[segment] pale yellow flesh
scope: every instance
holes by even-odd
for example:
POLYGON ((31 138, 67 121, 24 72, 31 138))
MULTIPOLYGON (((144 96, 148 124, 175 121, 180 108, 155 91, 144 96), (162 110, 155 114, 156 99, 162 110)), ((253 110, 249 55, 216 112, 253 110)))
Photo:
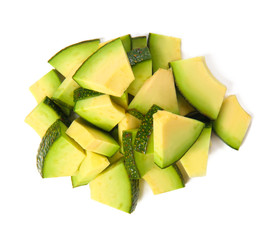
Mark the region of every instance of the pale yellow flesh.
POLYGON ((134 79, 134 76, 127 56, 124 48, 120 39, 118 39, 111 42, 100 49, 91 57, 84 63, 74 76, 74 79, 83 87, 107 94, 112 95, 117 97, 121 97, 130 84, 134 79))
POLYGON ((210 141, 211 131, 211 127, 209 128, 204 128, 201 134, 198 139, 193 145, 185 154, 180 160, 180 162, 182 166, 185 170, 187 174, 190 178, 194 177, 198 177, 205 176, 207 171, 208 151, 209 151, 210 141))
POLYGON ((142 121, 132 115, 128 113, 126 113, 124 118, 119 122, 118 127, 118 136, 121 147, 121 152, 123 152, 122 138, 122 134, 124 130, 126 130, 135 129, 139 127, 142 121))
POLYGON ((54 93, 61 83, 61 81, 55 70, 52 70, 50 71, 37 81, 29 88, 30 92, 32 93, 38 103, 40 103, 47 95, 50 99, 52 97, 54 93))
POLYGON ((80 115, 82 117, 96 126, 101 128, 107 131, 109 131, 119 123, 125 116, 125 109, 120 106, 112 102, 109 95, 102 95, 100 96, 94 97, 81 100, 77 101, 74 109, 76 113, 80 115))
POLYGON ((46 178, 55 177, 70 176, 75 175, 81 162, 85 158, 85 154, 82 148, 66 135, 61 137, 57 140, 54 143, 51 147, 51 149, 48 153, 44 161, 43 172, 43 177, 46 178))
POLYGON ((224 99, 218 118, 214 121, 213 127, 215 131, 221 138, 225 142, 230 146, 235 149, 239 149, 244 138, 251 121, 251 117, 240 105, 235 95, 231 95, 224 99))
POLYGON ((172 65, 176 80, 176 83, 181 92, 192 105, 198 110, 205 115, 212 119, 216 119, 226 92, 226 87, 215 78, 211 73, 206 64, 204 57, 197 57, 195 58, 187 59, 178 61, 172 63, 172 65))
POLYGON ((168 166, 176 161, 178 161, 182 156, 192 145, 196 141, 200 134, 204 126, 204 124, 196 120, 184 117, 165 111, 159 111, 153 115, 153 125, 154 143, 155 161, 159 166, 163 168, 168 166))
POLYGON ((182 116, 184 116, 191 112, 195 110, 188 102, 181 94, 177 92, 177 97, 179 109, 179 114, 182 116))
POLYGON ((113 156, 108 158, 108 159, 111 165, 112 164, 116 162, 116 161, 123 157, 123 154, 120 153, 120 151, 117 151, 113 156))
POLYGON ((155 104, 163 109, 174 113, 179 114, 179 110, 176 93, 174 80, 173 75, 171 70, 159 69, 154 75, 147 80, 145 82, 136 95, 130 104, 128 109, 135 109, 142 113, 142 114, 146 114, 149 109, 155 104))
POLYGON ((89 151, 86 151, 86 156, 80 165, 80 166, 77 172, 73 177, 72 175, 72 182, 74 187, 87 184, 92 180, 107 167, 108 167, 110 163, 106 157, 89 151))
POLYGON ((124 165, 123 161, 119 160, 119 161, 115 163, 110 167, 100 174, 93 180, 89 184, 91 192, 91 198, 97 201, 115 208, 126 212, 130 212, 132 202, 131 193, 131 186, 129 178, 124 165))
POLYGON ((66 134, 70 136, 72 138, 84 148, 84 149, 110 157, 114 155, 116 153, 119 148, 119 146, 117 142, 107 133, 93 127, 85 123, 85 121, 79 118, 75 120, 74 120, 66 132, 66 134))
POLYGON ((49 106, 47 105, 42 102, 34 108, 27 116, 25 119, 25 122, 35 130, 41 138, 43 137, 47 130, 56 120, 60 118, 60 116, 49 106))

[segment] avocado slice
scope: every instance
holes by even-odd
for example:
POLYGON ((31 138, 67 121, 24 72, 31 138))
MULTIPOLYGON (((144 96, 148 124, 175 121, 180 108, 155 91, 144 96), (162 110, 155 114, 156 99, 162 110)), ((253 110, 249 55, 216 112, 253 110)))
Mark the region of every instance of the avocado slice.
POLYGON ((124 118, 119 122, 118 127, 118 137, 121 148, 120 149, 121 153, 123 153, 122 135, 124 130, 126 130, 135 129, 139 127, 142 121, 132 115, 128 113, 126 113, 124 118))
POLYGON ((179 109, 179 115, 184 116, 185 116, 189 113, 193 112, 195 110, 181 94, 178 90, 176 90, 177 98, 179 109))
POLYGON ((159 111, 153 115, 153 123, 154 145, 154 161, 159 167, 164 168, 169 166, 177 161, 182 157, 198 138, 202 131, 204 127, 204 123, 200 122, 196 120, 184 117, 165 111, 159 111))
MULTIPOLYGON (((119 37, 121 40, 123 45, 126 52, 128 52, 132 50, 132 42, 130 34, 129 34, 119 37)), ((113 39, 106 41, 99 44, 99 48, 100 48, 109 43, 115 40, 116 39, 113 39)))
POLYGON ((76 101, 74 108, 74 112, 75 112, 80 116, 89 122, 102 129, 108 131, 112 130, 125 116, 125 109, 118 105, 112 102, 109 95, 98 95, 100 96, 90 97, 76 101))
POLYGON ((211 135, 211 131, 212 129, 211 124, 209 124, 205 126, 205 127, 202 131, 202 132, 196 141, 180 160, 179 162, 186 172, 187 174, 190 178, 195 177, 199 177, 204 176, 206 175, 207 167, 208 154, 210 145, 211 135))
POLYGON ((71 176, 75 174, 81 162, 85 157, 85 152, 78 144, 65 134, 67 128, 59 119, 52 124, 46 132, 42 140, 38 150, 37 159, 37 167, 39 172, 43 178, 60 177, 67 176, 71 176))
POLYGON ((79 66, 92 54, 97 50, 99 45, 100 41, 99 39, 95 39, 93 40, 83 41, 69 46, 63 49, 54 55, 48 62, 64 76, 67 77, 73 72, 71 71, 76 71, 79 66))
POLYGON ((86 156, 81 163, 77 172, 74 176, 71 177, 72 184, 73 188, 84 185, 86 185, 92 180, 107 167, 108 167, 110 163, 106 157, 89 151, 86 151, 86 156))
POLYGON ((156 72, 159 68, 168 69, 169 67, 169 62, 175 61, 181 59, 181 40, 182 39, 173 37, 152 33, 149 34, 148 42, 148 46, 150 50, 152 56, 153 64, 153 72, 156 72))
POLYGON ((66 134, 73 138, 76 142, 80 144, 83 149, 90 151, 110 157, 114 155, 118 150, 119 148, 119 144, 106 132, 104 132, 98 129, 81 118, 76 118, 78 119, 74 120, 66 132, 66 134))
POLYGON ((143 114, 146 114, 153 104, 157 105, 166 110, 174 113, 179 114, 179 110, 176 93, 174 80, 173 75, 171 70, 159 69, 154 75, 145 81, 145 82, 129 105, 128 109, 135 109, 143 114))
POLYGON ((45 97, 25 118, 25 122, 35 130, 41 138, 43 137, 47 130, 57 119, 60 119, 67 125, 71 124, 70 123, 68 119, 59 107, 59 106, 54 103, 49 97, 45 97))
POLYGON ((124 159, 122 158, 107 168, 94 179, 89 183, 91 194, 91 198, 99 202, 128 213, 133 212, 136 206, 139 195, 139 180, 130 178, 127 170, 124 163, 124 159))
POLYGON ((117 151, 112 157, 108 157, 108 159, 110 163, 111 164, 115 163, 117 161, 122 158, 123 158, 123 154, 121 153, 119 152, 121 151, 117 151))
POLYGON ((213 129, 220 138, 228 145, 233 148, 237 150, 239 149, 245 136, 251 121, 251 116, 242 108, 237 99, 235 95, 231 95, 224 99, 220 112, 217 119, 213 123, 213 129))
POLYGON ((197 57, 188 59, 171 62, 170 64, 173 70, 174 75, 177 87, 182 94, 188 101, 191 104, 195 107, 198 111, 211 119, 216 119, 220 110, 226 91, 226 87, 216 79, 211 73, 206 65, 204 57, 197 57))
POLYGON ((137 37, 133 37, 132 40, 132 49, 142 48, 147 47, 147 37, 145 36, 141 36, 137 37))
POLYGON ((46 74, 32 85, 29 89, 35 98, 38 104, 39 103, 46 97, 46 96, 50 98, 51 98, 56 90, 60 85, 64 78, 57 70, 53 69, 46 74))
POLYGON ((100 48, 84 62, 74 75, 73 78, 81 87, 89 89, 118 97, 121 97, 130 84, 134 79, 134 77, 129 61, 122 43, 121 39, 117 39, 110 42, 100 48))
POLYGON ((120 97, 111 96, 111 100, 118 105, 125 109, 127 109, 129 104, 129 100, 128 93, 126 90, 123 95, 120 97))

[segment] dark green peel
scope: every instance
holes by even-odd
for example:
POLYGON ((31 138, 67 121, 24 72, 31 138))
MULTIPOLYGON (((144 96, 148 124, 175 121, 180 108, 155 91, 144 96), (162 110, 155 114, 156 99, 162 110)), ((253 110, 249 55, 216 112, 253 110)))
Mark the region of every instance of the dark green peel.
POLYGON ((77 101, 92 97, 94 97, 99 96, 104 94, 96 91, 95 91, 87 89, 81 87, 77 89, 74 92, 74 102, 78 102, 77 101))
POLYGON ((124 155, 124 160, 125 166, 128 172, 131 179, 140 179, 140 175, 134 158, 134 155, 132 143, 132 133, 127 131, 123 131, 123 136, 122 136, 124 155))
POLYGON ((145 116, 145 118, 143 119, 136 136, 134 146, 134 150, 138 152, 143 153, 145 154, 147 150, 148 141, 151 134, 153 130, 153 114, 154 114, 159 110, 163 110, 162 108, 156 105, 153 105, 150 109, 145 116))
POLYGON ((194 111, 189 113, 186 115, 186 117, 200 121, 204 123, 210 123, 211 121, 209 118, 203 115, 199 112, 198 111, 194 111))
POLYGON ((144 115, 135 109, 131 109, 126 112, 128 113, 140 120, 142 120, 146 117, 144 115))
POLYGON ((140 48, 134 49, 131 51, 127 53, 129 60, 129 61, 132 67, 138 63, 151 59, 151 55, 149 50, 148 47, 144 47, 146 48, 140 48))

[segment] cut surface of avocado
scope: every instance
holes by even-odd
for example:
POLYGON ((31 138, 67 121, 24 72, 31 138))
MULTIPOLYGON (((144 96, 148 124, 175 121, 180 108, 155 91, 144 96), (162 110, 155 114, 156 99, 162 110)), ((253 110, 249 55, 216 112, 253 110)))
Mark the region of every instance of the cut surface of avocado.
POLYGON ((67 128, 60 120, 56 120, 49 128, 42 139, 40 146, 38 150, 37 159, 37 167, 39 172, 43 178, 70 176, 75 174, 81 162, 85 157, 84 151, 78 144, 65 134, 67 128))
MULTIPOLYGON (((131 51, 131 47, 132 43, 130 34, 129 34, 119 37, 121 40, 125 50, 127 52, 131 51)), ((113 39, 106 41, 99 44, 99 48, 100 48, 109 43, 115 40, 116 39, 113 39)))
POLYGON ((145 36, 141 36, 137 37, 133 37, 132 40, 132 49, 143 48, 147 46, 147 37, 145 36))
POLYGON ((239 149, 245 136, 251 121, 251 116, 242 108, 237 99, 235 95, 231 95, 224 99, 220 112, 217 119, 213 123, 213 128, 217 135, 228 145, 233 148, 237 150, 239 149))
POLYGON ((111 100, 118 105, 124 108, 125 109, 127 109, 129 104, 128 92, 126 90, 123 95, 120 97, 111 96, 111 100))
POLYGON ((70 136, 72 138, 78 143, 79 143, 82 148, 86 150, 110 157, 114 155, 118 150, 119 148, 119 144, 107 133, 98 129, 92 125, 80 118, 79 118, 75 120, 74 120, 66 132, 66 134, 70 136))
POLYGON ((92 180, 107 167, 108 167, 110 163, 106 157, 89 151, 86 151, 86 156, 81 163, 76 174, 75 175, 71 177, 72 185, 74 187, 83 186, 81 185, 86 185, 92 180))
POLYGON ((171 70, 159 69, 154 75, 145 81, 145 82, 129 105, 129 109, 135 109, 142 113, 142 114, 146 114, 149 109, 150 109, 153 104, 157 105, 166 110, 174 113, 179 114, 179 110, 176 93, 174 79, 171 70))
POLYGON ((152 60, 148 60, 141 62, 131 67, 135 78, 134 80, 129 86, 127 90, 128 93, 134 96, 138 93, 139 89, 142 87, 146 80, 152 76, 152 60))
POLYGON ((181 39, 179 38, 172 37, 158 34, 150 33, 149 35, 148 42, 148 46, 150 50, 152 56, 153 64, 153 72, 156 72, 159 68, 168 69, 169 67, 169 62, 175 61, 181 59, 181 39))
POLYGON ((211 119, 216 119, 220 110, 226 91, 226 87, 215 78, 210 71, 206 65, 204 57, 198 57, 172 62, 170 64, 173 70, 174 75, 177 86, 182 95, 187 99, 189 103, 193 105, 198 111, 211 119))
POLYGON ((116 161, 122 158, 123 158, 123 154, 121 153, 119 152, 121 151, 117 151, 113 156, 108 158, 108 159, 111 165, 112 164, 116 162, 116 161))
POLYGON ((25 119, 25 122, 30 126, 37 132, 40 137, 43 137, 47 130, 57 119, 61 119, 65 124, 69 125, 69 122, 67 118, 63 113, 61 109, 49 98, 45 97, 43 101, 40 103, 29 113, 25 119))
POLYGON ((40 103, 46 96, 50 98, 52 97, 54 93, 61 83, 64 78, 59 72, 54 69, 53 69, 50 71, 32 85, 29 89, 30 91, 33 95, 38 103, 40 103))
POLYGON ((204 123, 191 119, 184 117, 165 111, 159 111, 153 115, 153 123, 154 145, 154 161, 159 167, 164 168, 169 166, 177 161, 182 157, 198 138, 202 131, 204 127, 204 123))
POLYGON ((98 39, 93 39, 95 40, 90 40, 77 43, 69 46, 63 49, 54 55, 48 62, 64 76, 67 77, 71 74, 73 70, 76 71, 79 66, 92 54, 98 49, 99 44, 100 40, 98 39))
POLYGON ((179 161, 189 177, 191 178, 194 177, 198 177, 205 176, 207 171, 207 167, 208 155, 210 145, 211 133, 211 124, 208 124, 202 131, 202 132, 196 141, 192 146, 179 161))
POLYGON ((125 116, 125 110, 118 105, 112 102, 109 95, 99 95, 101 96, 92 97, 81 100, 78 100, 75 104, 74 111, 80 116, 89 122, 98 127, 104 130, 109 131, 113 129, 125 116))
POLYGON ((124 130, 126 130, 135 129, 139 127, 142 121, 132 115, 128 113, 126 113, 124 118, 119 122, 118 127, 118 137, 121 148, 121 152, 123 153, 122 135, 124 130))
POLYGON ((132 180, 129 176, 124 163, 123 159, 118 160, 118 161, 107 168, 94 179, 89 183, 91 194, 91 198, 99 202, 128 213, 133 212, 136 206, 139 195, 139 180, 132 180))
POLYGON ((134 79, 134 77, 129 61, 122 43, 121 39, 117 39, 105 45, 99 49, 84 62, 74 75, 73 78, 80 86, 89 89, 118 97, 121 97, 130 84, 134 79))
POLYGON ((178 104, 179 108, 179 115, 184 116, 185 116, 189 113, 193 112, 195 110, 181 94, 177 91, 176 90, 178 104))

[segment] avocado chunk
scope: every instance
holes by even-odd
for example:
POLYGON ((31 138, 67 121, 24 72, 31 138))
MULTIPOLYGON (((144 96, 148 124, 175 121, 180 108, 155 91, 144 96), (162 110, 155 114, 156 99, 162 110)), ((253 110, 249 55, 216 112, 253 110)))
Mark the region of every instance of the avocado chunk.
POLYGON ((121 97, 119 97, 111 96, 111 100, 118 105, 125 109, 127 109, 129 104, 129 100, 128 93, 127 91, 125 92, 124 93, 121 97))
POLYGON ((142 48, 147 47, 147 37, 145 36, 141 36, 137 37, 133 37, 132 40, 132 49, 142 48))
POLYGON ((121 152, 123 153, 122 135, 124 130, 126 130, 135 129, 139 127, 142 121, 132 115, 128 113, 126 113, 124 118, 119 122, 118 127, 118 137, 121 148, 121 152))
POLYGON ((123 154, 121 153, 119 152, 121 151, 117 151, 112 157, 108 157, 108 159, 110 163, 111 164, 115 163, 117 161, 122 158, 123 158, 123 154))
POLYGON ((188 102, 179 92, 180 91, 176 91, 178 104, 179 108, 179 115, 184 116, 185 116, 189 113, 195 110, 188 102))
POLYGON ((35 98, 38 104, 39 103, 46 97, 46 96, 50 98, 51 98, 56 90, 60 85, 62 81, 64 78, 59 72, 54 69, 53 69, 50 71, 32 85, 29 89, 35 98))
POLYGON ((131 102, 128 109, 135 109, 143 114, 146 114, 153 104, 157 105, 166 110, 174 113, 179 114, 179 110, 176 93, 174 80, 173 75, 171 70, 159 69, 153 76, 147 79, 134 98, 131 102))
MULTIPOLYGON (((130 34, 129 34, 119 37, 121 40, 125 50, 127 52, 131 51, 132 47, 131 49, 132 42, 130 34)), ((116 39, 113 39, 106 41, 99 44, 99 48, 100 48, 111 42, 115 40, 116 39)))
POLYGON ((239 149, 245 136, 251 121, 251 116, 242 108, 237 99, 235 95, 231 95, 224 99, 220 112, 217 119, 213 123, 213 129, 220 138, 228 145, 233 148, 237 150, 239 149))
POLYGON ((46 97, 45 97, 43 101, 36 106, 27 116, 24 121, 35 130, 41 138, 43 137, 47 130, 57 119, 61 119, 67 126, 71 123, 69 121, 62 111, 50 98, 46 97))
POLYGON ((124 163, 124 159, 121 159, 116 162, 107 168, 94 179, 89 183, 91 194, 91 198, 99 202, 128 213, 133 212, 136 206, 139 195, 139 180, 134 179, 130 179, 126 168, 124 163))
POLYGON ((194 58, 176 61, 170 63, 171 67, 172 67, 177 87, 182 94, 188 101, 191 104, 201 113, 211 119, 216 119, 220 110, 226 91, 226 87, 215 78, 211 73, 206 65, 204 56, 194 58))
POLYGON ((77 172, 74 176, 71 177, 72 184, 73 188, 84 185, 86 185, 92 180, 107 167, 108 167, 110 163, 106 157, 89 151, 86 151, 86 156, 81 163, 77 172))
POLYGON ((98 95, 100 96, 90 97, 85 99, 79 100, 75 103, 74 110, 77 114, 89 122, 98 127, 104 130, 109 131, 113 129, 125 116, 125 110, 118 105, 112 102, 109 95, 98 95))
POLYGON ((152 56, 153 66, 153 72, 156 72, 159 68, 168 69, 169 67, 169 62, 175 61, 181 59, 181 39, 179 38, 172 37, 158 34, 150 33, 149 35, 148 42, 148 46, 150 50, 152 56))
POLYGON ((207 168, 208 154, 210 145, 211 133, 211 124, 208 124, 202 131, 202 132, 199 137, 196 141, 192 146, 179 161, 189 177, 191 178, 194 177, 198 177, 205 176, 206 174, 207 168))
POLYGON ((74 75, 73 78, 81 87, 89 89, 118 97, 121 97, 130 84, 134 79, 134 77, 129 61, 122 43, 121 39, 117 39, 110 42, 100 48, 84 62, 74 75))
POLYGON ((95 39, 93 40, 83 41, 69 46, 63 49, 54 55, 48 62, 64 76, 67 77, 71 74, 73 70, 76 71, 79 66, 92 54, 98 49, 99 44, 100 40, 99 39, 95 39))
POLYGON ((204 127, 204 123, 191 119, 184 117, 165 111, 159 111, 153 115, 153 123, 154 145, 154 161, 160 168, 164 168, 169 166, 177 161, 182 157, 198 138, 202 131, 204 127))
POLYGON ((80 118, 76 118, 78 119, 74 120, 66 132, 66 134, 70 136, 72 138, 78 143, 79 143, 82 148, 88 151, 91 151, 109 157, 113 156, 118 150, 119 149, 119 145, 109 134, 98 129, 92 125, 80 118))
POLYGON ((37 157, 37 167, 39 172, 43 178, 60 177, 67 176, 71 176, 75 174, 81 162, 85 157, 84 151, 78 144, 65 134, 67 128, 59 119, 52 124, 46 132, 43 138, 39 147, 37 157))

